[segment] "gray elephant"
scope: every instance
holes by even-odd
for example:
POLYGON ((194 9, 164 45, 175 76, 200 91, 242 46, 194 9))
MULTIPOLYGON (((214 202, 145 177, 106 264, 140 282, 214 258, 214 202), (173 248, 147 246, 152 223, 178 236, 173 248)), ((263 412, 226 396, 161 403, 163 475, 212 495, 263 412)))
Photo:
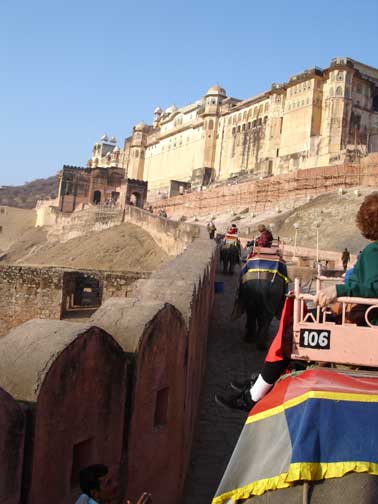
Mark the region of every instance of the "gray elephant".
POLYGON ((247 320, 244 341, 254 343, 256 343, 259 350, 263 350, 267 348, 267 338, 269 329, 271 322, 274 317, 280 318, 287 290, 288 283, 287 270, 284 261, 278 257, 263 258, 257 255, 248 259, 246 265, 242 268, 239 290, 233 313, 233 318, 237 318, 242 312, 246 312, 247 320))
POLYGON ((233 274, 235 265, 240 263, 240 242, 237 240, 230 241, 224 240, 221 246, 220 251, 220 259, 223 266, 223 273, 225 274, 230 273, 228 274, 233 274))

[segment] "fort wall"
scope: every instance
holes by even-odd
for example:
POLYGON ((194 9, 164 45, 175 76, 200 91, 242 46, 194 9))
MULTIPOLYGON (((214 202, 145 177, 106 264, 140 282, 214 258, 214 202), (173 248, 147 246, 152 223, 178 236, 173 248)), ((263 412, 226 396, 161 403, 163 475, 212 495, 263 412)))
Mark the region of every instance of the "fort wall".
POLYGON ((184 216, 189 217, 214 213, 223 213, 225 209, 237 212, 247 207, 252 212, 259 213, 278 205, 282 201, 300 199, 338 190, 340 188, 349 188, 357 186, 378 187, 378 160, 376 155, 370 155, 359 165, 339 165, 313 168, 302 170, 298 170, 292 173, 270 177, 261 180, 245 181, 241 180, 237 183, 212 187, 202 191, 195 192, 182 196, 177 196, 155 202, 155 208, 165 208, 169 216, 184 216))
MULTIPOLYGON (((195 237, 199 232, 195 225, 191 230, 186 223, 187 235, 177 233, 183 252, 148 279, 140 279, 134 285, 129 297, 114 297, 106 301, 86 324, 51 320, 31 320, 14 329, 0 340, 0 386, 16 406, 26 404, 28 408, 22 476, 10 492, 14 496, 22 493, 25 504, 38 504, 74 502, 78 495, 77 476, 80 468, 96 462, 120 466, 123 482, 127 482, 126 495, 134 501, 145 490, 152 492, 155 504, 180 504, 192 444, 206 359, 208 323, 212 309, 215 271, 215 242, 199 237, 188 245, 189 236, 195 237), (52 466, 58 452, 58 461, 52 466)), ((140 220, 150 226, 156 221, 157 236, 166 225, 164 220, 144 220, 141 213, 140 220)), ((0 470, 3 474, 10 460, 0 456, 0 470)), ((10 421, 5 418, 2 433, 10 429, 10 421)), ((21 461, 20 454, 13 453, 13 460, 21 461)))
POLYGON ((67 314, 69 310, 75 308, 74 294, 79 277, 90 278, 99 282, 99 304, 114 296, 122 297, 128 296, 135 281, 141 278, 146 278, 150 277, 150 272, 114 272, 87 270, 73 270, 51 267, 11 266, 0 266, 0 337, 5 335, 13 328, 33 318, 59 320, 67 314))
POLYGON ((124 222, 129 222, 139 226, 146 230, 154 240, 165 252, 171 256, 176 256, 184 251, 188 245, 192 243, 197 238, 201 236, 206 237, 203 229, 199 226, 182 222, 177 222, 162 218, 145 211, 142 211, 132 206, 127 206, 124 211, 124 222))

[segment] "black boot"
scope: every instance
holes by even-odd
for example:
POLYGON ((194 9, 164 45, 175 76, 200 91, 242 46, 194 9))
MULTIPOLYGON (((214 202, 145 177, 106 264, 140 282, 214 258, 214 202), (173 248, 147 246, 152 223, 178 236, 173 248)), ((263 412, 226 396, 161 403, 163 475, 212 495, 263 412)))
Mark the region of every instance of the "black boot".
POLYGON ((215 402, 219 405, 228 409, 235 409, 248 412, 251 410, 255 403, 251 398, 250 393, 248 388, 244 392, 227 396, 223 396, 219 394, 215 394, 215 402))
POLYGON ((241 382, 236 380, 232 380, 230 383, 230 387, 235 390, 239 392, 243 392, 247 389, 249 389, 253 386, 256 381, 258 377, 259 373, 258 372, 252 374, 249 379, 245 380, 241 382))

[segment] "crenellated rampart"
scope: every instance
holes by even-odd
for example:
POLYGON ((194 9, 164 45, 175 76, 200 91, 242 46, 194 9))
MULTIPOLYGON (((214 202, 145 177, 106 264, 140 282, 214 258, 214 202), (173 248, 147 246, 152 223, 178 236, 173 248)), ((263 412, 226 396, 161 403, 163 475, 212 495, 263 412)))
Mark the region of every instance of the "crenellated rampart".
POLYGON ((130 295, 108 299, 86 323, 50 320, 31 320, 15 328, 0 340, 0 417, 2 424, 0 447, 16 434, 14 445, 0 450, 0 472, 14 482, 0 488, 7 504, 20 503, 41 504, 74 502, 79 493, 78 472, 81 467, 100 462, 110 465, 120 465, 127 496, 134 501, 141 492, 147 490, 153 494, 155 504, 180 504, 198 410, 200 392, 205 369, 208 325, 213 303, 215 264, 215 242, 201 237, 197 226, 178 224, 150 216, 133 208, 125 218, 144 227, 168 250, 182 253, 149 278, 137 280, 130 295), (17 418, 18 431, 13 427, 17 418))

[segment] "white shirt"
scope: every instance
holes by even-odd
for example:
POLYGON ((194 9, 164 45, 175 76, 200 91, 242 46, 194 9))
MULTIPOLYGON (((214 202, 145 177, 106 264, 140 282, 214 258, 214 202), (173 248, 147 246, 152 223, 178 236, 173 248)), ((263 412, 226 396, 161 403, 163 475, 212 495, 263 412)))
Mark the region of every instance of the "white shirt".
POLYGON ((98 504, 97 502, 86 494, 81 494, 75 504, 98 504))

